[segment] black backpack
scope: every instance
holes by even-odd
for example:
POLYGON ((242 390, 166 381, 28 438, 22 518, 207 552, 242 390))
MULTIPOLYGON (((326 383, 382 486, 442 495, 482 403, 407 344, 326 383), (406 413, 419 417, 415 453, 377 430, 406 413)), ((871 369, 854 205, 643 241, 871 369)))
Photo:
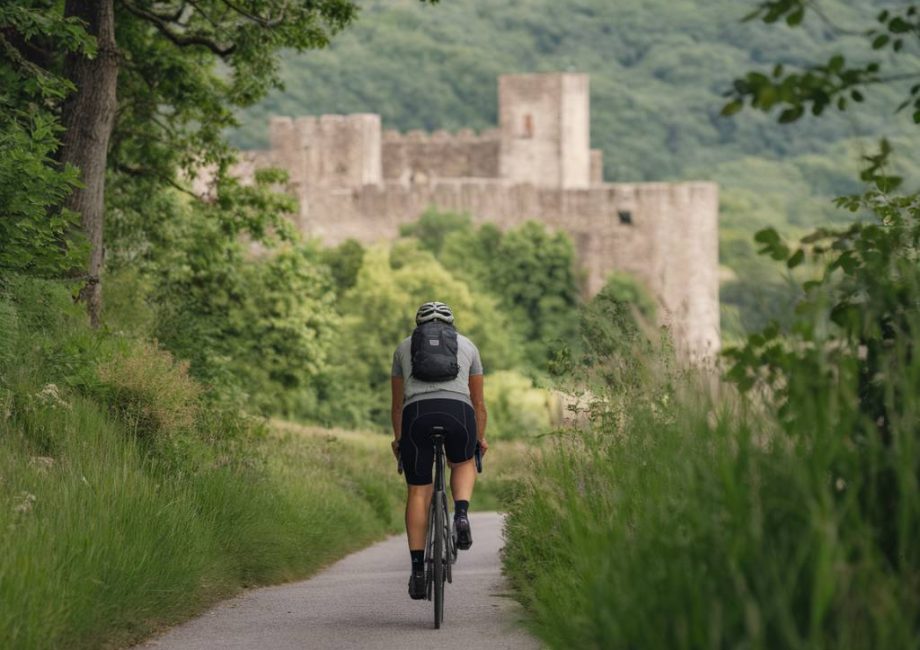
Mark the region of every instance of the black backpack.
POLYGON ((414 330, 411 339, 411 350, 412 376, 420 380, 428 382, 442 382, 454 379, 459 375, 458 352, 458 338, 457 333, 453 326, 439 321, 431 321, 420 325, 414 330))

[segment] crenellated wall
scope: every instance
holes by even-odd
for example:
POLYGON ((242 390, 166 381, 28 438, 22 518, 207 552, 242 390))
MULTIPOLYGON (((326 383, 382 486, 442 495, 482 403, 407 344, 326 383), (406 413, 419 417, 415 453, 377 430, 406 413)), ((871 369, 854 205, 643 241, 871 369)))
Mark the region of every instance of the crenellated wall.
POLYGON ((406 134, 388 130, 384 132, 382 143, 383 179, 399 181, 404 184, 425 182, 442 178, 494 178, 498 176, 500 139, 497 129, 478 134, 470 130, 463 130, 453 134, 446 131, 437 131, 430 134, 420 131, 412 131, 406 134))

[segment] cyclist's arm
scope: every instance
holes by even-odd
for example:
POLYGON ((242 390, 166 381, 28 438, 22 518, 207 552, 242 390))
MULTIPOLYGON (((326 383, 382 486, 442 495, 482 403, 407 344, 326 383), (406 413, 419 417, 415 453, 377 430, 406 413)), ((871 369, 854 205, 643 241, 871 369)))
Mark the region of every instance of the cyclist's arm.
POLYGON ((472 401, 475 413, 477 425, 477 437, 484 453, 488 446, 485 437, 486 426, 487 422, 487 412, 484 399, 484 376, 480 374, 469 376, 469 385, 471 401, 472 401))
POLYGON ((391 402, 391 418, 394 436, 394 440, 399 440, 401 433, 402 411, 404 396, 403 392, 404 388, 404 378, 400 376, 391 376, 391 389, 392 393, 391 402))

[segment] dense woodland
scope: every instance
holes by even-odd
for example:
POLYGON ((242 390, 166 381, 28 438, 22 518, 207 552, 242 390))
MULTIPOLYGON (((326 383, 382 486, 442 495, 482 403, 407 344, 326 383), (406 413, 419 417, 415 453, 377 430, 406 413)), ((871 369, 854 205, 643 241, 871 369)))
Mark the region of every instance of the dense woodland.
MULTIPOLYGON (((723 330, 730 341, 785 314, 797 295, 775 268, 758 260, 751 238, 758 229, 771 225, 792 236, 850 218, 834 208, 832 198, 858 190, 858 157, 870 151, 878 137, 889 137, 902 148, 894 163, 914 187, 920 185, 920 164, 909 152, 920 147, 909 112, 895 113, 898 94, 912 82, 872 92, 859 112, 829 111, 821 120, 776 128, 768 116, 748 115, 741 121, 720 116, 734 78, 749 70, 769 71, 777 64, 794 65, 844 51, 850 61, 870 60, 874 53, 863 38, 816 19, 796 29, 782 24, 768 31, 755 23, 740 23, 753 5, 733 0, 622 0, 518 0, 511 2, 445 2, 435 7, 403 2, 364 2, 360 22, 327 50, 307 55, 285 54, 280 73, 285 86, 238 115, 242 126, 231 133, 231 142, 246 149, 266 145, 268 116, 360 112, 380 113, 386 129, 489 129, 497 123, 497 76, 509 72, 574 70, 591 74, 592 146, 604 149, 606 179, 615 181, 713 179, 722 185, 721 228, 723 275, 723 330)), ((826 0, 820 3, 839 28, 856 30, 886 2, 826 0)), ((916 52, 907 52, 897 63, 902 70, 916 65, 916 52)))

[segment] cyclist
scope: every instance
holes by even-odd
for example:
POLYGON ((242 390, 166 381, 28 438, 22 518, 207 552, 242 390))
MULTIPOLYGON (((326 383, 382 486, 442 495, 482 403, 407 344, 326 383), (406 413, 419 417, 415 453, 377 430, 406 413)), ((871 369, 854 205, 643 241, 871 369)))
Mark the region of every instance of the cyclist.
POLYGON ((450 489, 454 500, 455 526, 458 548, 465 551, 473 545, 468 510, 476 475, 473 459, 478 440, 483 455, 488 448, 485 433, 487 415, 483 395, 483 369, 478 349, 469 339, 457 333, 454 327, 454 316, 449 306, 441 302, 426 302, 416 311, 416 330, 399 344, 394 354, 391 376, 392 399, 391 412, 394 435, 393 452, 402 462, 408 487, 406 511, 406 527, 412 567, 409 583, 409 596, 414 599, 426 598, 424 560, 429 506, 433 491, 433 446, 428 439, 432 426, 442 426, 445 431, 444 451, 450 466, 450 489))

